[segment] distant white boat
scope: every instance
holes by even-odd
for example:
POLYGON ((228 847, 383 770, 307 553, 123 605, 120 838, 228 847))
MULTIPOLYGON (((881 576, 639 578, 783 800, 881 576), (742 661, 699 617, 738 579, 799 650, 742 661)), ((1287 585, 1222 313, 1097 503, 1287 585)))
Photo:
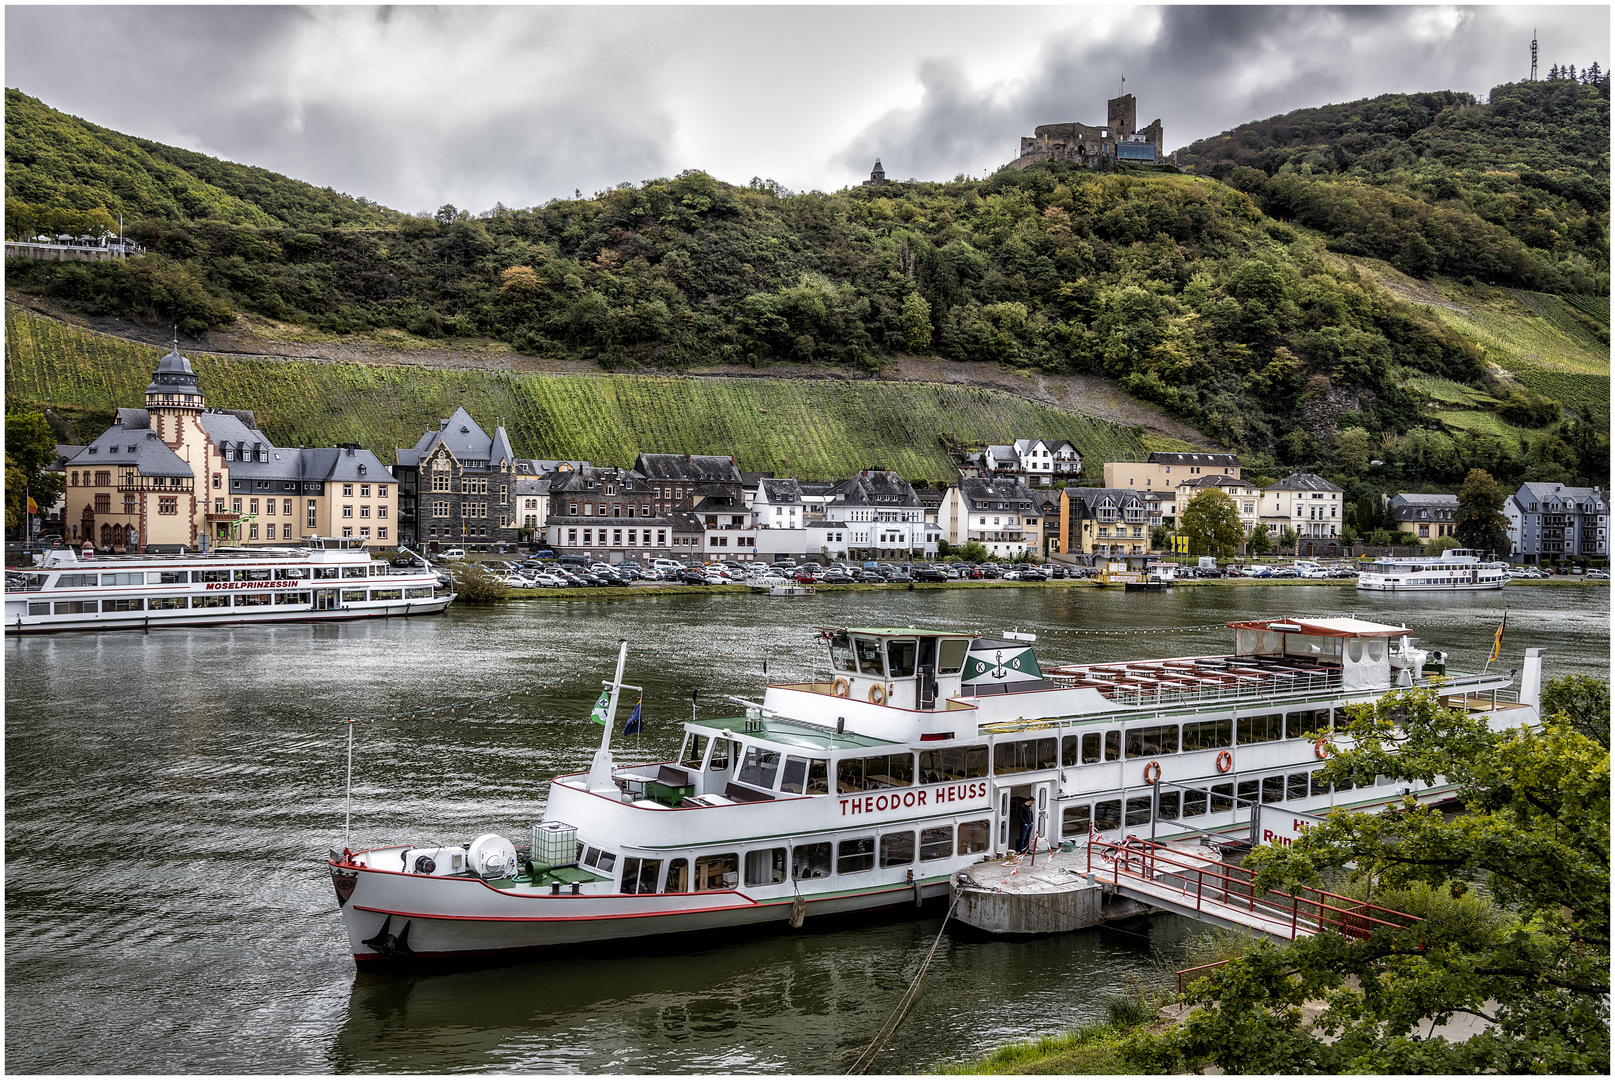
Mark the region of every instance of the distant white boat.
POLYGON ((1356 587, 1361 590, 1401 592, 1499 590, 1510 580, 1505 564, 1482 561, 1479 554, 1469 549, 1453 549, 1438 557, 1382 558, 1372 563, 1361 572, 1356 587))

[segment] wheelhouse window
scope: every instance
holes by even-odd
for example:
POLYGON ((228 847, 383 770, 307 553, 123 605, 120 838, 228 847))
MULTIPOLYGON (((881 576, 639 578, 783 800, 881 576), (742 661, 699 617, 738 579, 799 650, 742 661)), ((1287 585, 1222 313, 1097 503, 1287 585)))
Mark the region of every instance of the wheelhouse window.
POLYGON ((909 678, 914 675, 918 650, 918 642, 914 640, 895 640, 887 643, 887 658, 890 671, 889 677, 894 679, 901 678, 909 678))
POLYGON ((854 647, 859 671, 862 675, 885 678, 886 674, 883 657, 882 643, 880 639, 858 635, 853 638, 854 647))
POLYGON ((780 751, 754 746, 748 747, 737 778, 742 782, 763 788, 772 789, 776 781, 781 758, 780 751))

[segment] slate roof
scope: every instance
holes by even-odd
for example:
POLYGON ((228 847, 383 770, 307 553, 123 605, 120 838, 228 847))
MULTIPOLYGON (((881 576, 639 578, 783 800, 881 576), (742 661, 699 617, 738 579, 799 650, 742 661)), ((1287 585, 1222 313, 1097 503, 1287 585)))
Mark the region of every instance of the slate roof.
POLYGON ((1066 492, 1067 498, 1077 506, 1077 517, 1091 517, 1099 507, 1108 503, 1113 506, 1120 508, 1131 502, 1145 503, 1145 497, 1135 490, 1126 488, 1067 488, 1066 492))
POLYGON ((1179 483, 1178 487, 1224 487, 1248 489, 1255 490, 1255 484, 1251 481, 1223 474, 1208 474, 1184 479, 1179 483))
POLYGON ((921 505, 911 485, 897 473, 885 470, 865 470, 850 479, 836 484, 828 493, 835 502, 845 505, 862 506, 903 507, 913 508, 921 505))
POLYGON ((1523 484, 1520 491, 1529 494, 1530 499, 1520 499, 1517 492, 1516 499, 1523 506, 1530 501, 1535 501, 1541 509, 1549 504, 1557 502, 1563 506, 1579 507, 1592 502, 1595 506, 1594 513, 1603 512, 1608 505, 1605 493, 1599 487, 1576 487, 1554 483, 1528 482, 1523 484))
POLYGON ((1147 459, 1147 463, 1174 465, 1194 465, 1218 467, 1239 467, 1241 463, 1236 455, 1216 453, 1182 452, 1152 452, 1147 459))
POLYGON ((201 393, 196 376, 189 361, 175 350, 160 359, 151 382, 146 389, 145 394, 162 393, 201 393))
MULTIPOLYGON (((308 480, 321 480, 332 483, 349 482, 394 482, 393 474, 371 451, 349 447, 319 448, 283 452, 300 455, 302 459, 302 478, 308 480)), ((232 479, 236 471, 232 467, 232 479)))
POLYGON ((143 476, 195 477, 191 467, 165 444, 154 430, 144 427, 129 427, 115 425, 110 427, 65 464, 79 468, 94 467, 115 469, 133 467, 143 476))
POLYGON ((1033 504, 1033 496, 1026 486, 1020 479, 962 478, 956 484, 963 502, 970 509, 995 509, 1016 510, 1029 509, 1033 504), (994 504, 1006 504, 1000 507, 994 504))
POLYGON ((440 429, 425 432, 413 448, 396 450, 395 458, 400 466, 417 466, 441 445, 446 447, 464 468, 503 468, 514 463, 516 458, 504 428, 499 425, 491 438, 462 406, 450 418, 440 421, 440 429), (469 462, 485 462, 485 465, 470 466, 469 462))
POLYGON ((796 479, 792 478, 779 479, 765 478, 759 480, 759 488, 765 502, 772 504, 800 504, 802 500, 802 490, 796 479))
POLYGON ((1264 491, 1283 491, 1288 490, 1314 492, 1339 492, 1343 490, 1317 475, 1309 473, 1293 473, 1264 491))
POLYGON ((634 470, 653 481, 659 480, 706 483, 742 484, 742 478, 732 457, 715 455, 639 454, 634 464, 634 470))

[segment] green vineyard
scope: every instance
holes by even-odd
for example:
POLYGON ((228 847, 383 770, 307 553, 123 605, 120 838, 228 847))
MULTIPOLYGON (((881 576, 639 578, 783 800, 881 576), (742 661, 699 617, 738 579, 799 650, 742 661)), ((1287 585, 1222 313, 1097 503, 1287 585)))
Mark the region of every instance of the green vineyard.
MULTIPOLYGON (((503 422, 520 457, 584 459, 596 464, 630 465, 639 452, 728 454, 744 469, 815 480, 844 478, 863 468, 891 468, 907 478, 946 482, 958 476, 944 444, 975 445, 1031 436, 1068 439, 1094 464, 1144 453, 1144 444, 1131 429, 992 390, 947 384, 864 381, 553 375, 230 357, 199 353, 190 356, 211 406, 252 409, 260 426, 278 446, 315 446, 355 441, 392 462, 394 449, 411 445, 461 405, 486 427, 503 422)), ((7 398, 89 408, 139 406, 160 350, 83 329, 7 305, 5 362, 7 398)))

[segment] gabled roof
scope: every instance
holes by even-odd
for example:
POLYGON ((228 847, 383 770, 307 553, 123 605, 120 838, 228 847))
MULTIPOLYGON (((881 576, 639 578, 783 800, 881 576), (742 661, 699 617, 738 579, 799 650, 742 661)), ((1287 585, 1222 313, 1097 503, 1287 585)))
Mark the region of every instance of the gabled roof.
POLYGON ((1591 503, 1602 509, 1608 506, 1606 493, 1598 487, 1576 487, 1554 483, 1528 482, 1522 485, 1520 491, 1529 495, 1529 501, 1537 502, 1539 507, 1546 503, 1575 504, 1579 505, 1591 503))
POLYGON ((1343 490, 1315 474, 1307 473, 1292 473, 1284 479, 1263 490, 1272 491, 1288 490, 1314 492, 1339 492, 1343 490))
POLYGON ((1012 462, 1018 463, 1019 456, 1014 445, 1004 445, 994 444, 988 446, 984 456, 986 460, 1012 462))
POLYGON ((984 504, 1011 503, 1005 509, 1018 509, 1029 508, 1032 504, 1032 493, 1020 479, 988 478, 961 478, 956 486, 961 498, 967 507, 978 507, 984 504))
POLYGON ((1084 488, 1066 488, 1066 497, 1078 506, 1079 516, 1088 516, 1099 507, 1107 504, 1119 508, 1134 502, 1141 503, 1145 500, 1136 490, 1129 488, 1084 488))
POLYGON ((775 479, 770 478, 758 480, 758 489, 764 502, 771 504, 800 504, 802 500, 802 491, 798 481, 793 478, 775 479))
POLYGON ((133 428, 116 425, 109 428, 66 463, 75 467, 133 468, 144 476, 191 477, 195 475, 191 467, 161 440, 156 431, 142 427, 133 428))
POLYGON ((636 459, 633 469, 650 479, 702 483, 718 483, 739 484, 743 481, 733 458, 727 456, 675 454, 640 454, 636 459))
POLYGON ((884 470, 864 470, 850 479, 836 484, 829 493, 833 500, 842 505, 897 507, 918 507, 920 503, 911 485, 897 473, 884 470))
POLYGON ((1241 463, 1236 455, 1221 453, 1174 452, 1151 452, 1146 461, 1152 464, 1185 465, 1193 465, 1217 467, 1238 467, 1241 463))

